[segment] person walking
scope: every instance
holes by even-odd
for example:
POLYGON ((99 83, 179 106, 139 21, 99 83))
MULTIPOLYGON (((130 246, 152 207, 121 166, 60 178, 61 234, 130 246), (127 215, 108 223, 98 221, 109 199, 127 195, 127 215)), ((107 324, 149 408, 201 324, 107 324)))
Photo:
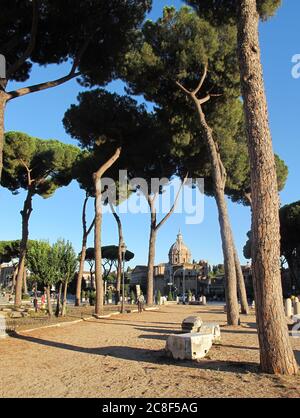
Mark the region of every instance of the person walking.
POLYGON ((143 295, 141 294, 138 298, 138 312, 141 313, 142 313, 143 309, 143 307, 145 300, 143 295))

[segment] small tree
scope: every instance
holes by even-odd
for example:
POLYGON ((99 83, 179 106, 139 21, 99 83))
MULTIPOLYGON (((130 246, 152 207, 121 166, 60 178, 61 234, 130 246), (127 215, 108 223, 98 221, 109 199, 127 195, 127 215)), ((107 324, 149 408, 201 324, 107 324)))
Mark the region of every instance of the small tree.
POLYGON ((69 184, 72 179, 72 169, 74 162, 78 155, 79 151, 76 147, 53 140, 43 140, 35 138, 19 132, 8 132, 5 137, 4 157, 5 167, 3 172, 2 185, 7 188, 15 194, 21 189, 25 189, 27 193, 21 213, 22 219, 22 238, 20 242, 20 249, 18 271, 16 282, 15 302, 16 306, 21 304, 22 290, 22 282, 26 256, 26 252, 29 233, 29 221, 32 210, 32 200, 35 195, 39 195, 46 198, 52 195, 58 187, 65 186, 69 184))
POLYGON ((61 315, 65 317, 66 313, 67 293, 68 285, 74 278, 78 263, 76 254, 74 249, 72 245, 69 241, 65 242, 64 240, 60 240, 53 246, 54 251, 56 251, 58 255, 59 264, 58 265, 59 274, 61 278, 61 282, 63 283, 64 287, 63 293, 62 308, 61 315))
POLYGON ((57 283, 61 279, 60 275, 59 266, 59 254, 56 247, 51 247, 49 243, 45 241, 36 241, 30 246, 28 250, 27 257, 28 266, 35 281, 39 282, 43 285, 47 295, 47 299, 48 313, 50 317, 53 315, 51 300, 51 287, 57 283))
POLYGON ((13 273, 12 280, 11 294, 13 294, 15 290, 16 276, 17 278, 18 268, 19 253, 20 245, 20 241, 18 240, 15 240, 11 241, 0 241, 0 264, 3 263, 12 263, 14 269, 13 273))

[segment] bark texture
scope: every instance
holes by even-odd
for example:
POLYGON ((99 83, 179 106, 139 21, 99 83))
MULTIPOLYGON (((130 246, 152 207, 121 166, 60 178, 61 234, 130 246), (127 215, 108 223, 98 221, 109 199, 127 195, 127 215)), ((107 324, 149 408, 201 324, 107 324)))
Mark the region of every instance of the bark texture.
POLYGON ((150 232, 149 243, 148 260, 147 283, 147 305, 151 306, 154 302, 153 296, 154 292, 154 286, 153 282, 154 274, 155 252, 156 238, 157 234, 156 223, 156 214, 152 212, 151 213, 151 221, 150 232))
POLYGON ((50 317, 53 316, 52 304, 51 303, 51 298, 50 285, 49 285, 45 288, 47 297, 47 302, 48 314, 50 317))
POLYGON ((249 311, 249 309, 246 290, 244 278, 241 266, 236 248, 235 246, 234 249, 234 254, 236 267, 237 283, 238 292, 240 300, 241 308, 241 313, 245 315, 248 315, 249 311))
POLYGON ((18 272, 18 266, 16 266, 13 273, 12 282, 11 294, 14 294, 15 292, 16 279, 18 272))
POLYGON ((57 299, 57 301, 55 315, 57 317, 59 316, 60 312, 61 301, 62 289, 62 282, 60 282, 59 287, 57 299))
POLYGON ((94 238, 95 260, 95 270, 96 290, 95 313, 96 315, 100 315, 103 310, 104 298, 103 286, 102 263, 101 240, 102 214, 102 196, 101 179, 103 175, 115 162, 119 157, 121 152, 121 148, 118 148, 112 156, 112 157, 105 162, 93 176, 95 192, 95 219, 94 238))
POLYGON ((22 238, 20 244, 20 252, 19 257, 18 272, 16 280, 15 295, 15 306, 20 306, 22 301, 22 290, 23 278, 25 263, 26 253, 29 234, 29 220, 32 210, 32 193, 30 188, 27 193, 27 196, 24 202, 23 209, 21 212, 22 220, 22 238))
POLYGON ((24 294, 28 294, 27 278, 27 272, 26 265, 24 266, 23 275, 23 292, 24 294))
POLYGON ((270 130, 260 54, 259 36, 258 31, 259 17, 256 6, 256 0, 239 0, 238 5, 238 46, 242 93, 243 97, 247 132, 249 154, 251 169, 252 211, 252 248, 253 282, 255 294, 257 323, 260 349, 260 362, 262 371, 267 373, 292 375, 297 373, 298 368, 289 339, 287 326, 284 314, 280 270, 280 242, 279 203, 275 163, 270 130))
POLYGON ((103 290, 102 264, 101 238, 102 222, 102 203, 101 182, 101 178, 96 177, 94 180, 95 189, 96 193, 95 202, 95 224, 94 239, 95 261, 95 277, 96 289, 95 312, 96 315, 100 315, 103 310, 103 299, 104 295, 103 290))
POLYGON ((62 307, 61 316, 65 316, 66 315, 67 301, 67 294, 68 284, 68 280, 65 280, 64 285, 63 300, 62 307))

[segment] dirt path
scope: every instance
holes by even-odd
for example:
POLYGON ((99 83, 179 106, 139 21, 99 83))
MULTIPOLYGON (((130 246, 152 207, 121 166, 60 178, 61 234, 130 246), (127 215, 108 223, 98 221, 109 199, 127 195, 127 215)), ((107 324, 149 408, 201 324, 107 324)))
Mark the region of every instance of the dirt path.
MULTIPOLYGON (((0 397, 237 397, 300 397, 300 375, 295 377, 276 377, 257 373, 259 356, 255 326, 253 316, 243 318, 242 327, 229 328, 225 326, 225 316, 220 307, 179 306, 173 305, 164 307, 157 311, 150 311, 140 314, 120 315, 111 319, 99 320, 91 320, 59 328, 41 329, 0 341, 1 362, 0 373, 0 397), (222 325, 222 345, 213 347, 209 353, 209 358, 196 362, 177 362, 167 359, 164 355, 163 350, 167 336, 179 330, 182 319, 191 314, 198 314, 206 321, 215 321, 222 325)), ((295 349, 300 351, 300 339, 291 339, 295 349)))

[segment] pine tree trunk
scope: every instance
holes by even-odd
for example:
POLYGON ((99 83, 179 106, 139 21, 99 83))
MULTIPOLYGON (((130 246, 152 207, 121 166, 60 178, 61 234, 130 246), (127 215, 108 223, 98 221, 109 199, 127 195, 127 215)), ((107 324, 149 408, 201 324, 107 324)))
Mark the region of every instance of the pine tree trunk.
POLYGON ((91 289, 94 290, 95 288, 94 279, 94 275, 92 269, 93 269, 91 266, 90 271, 90 275, 91 289))
POLYGON ((18 272, 16 280, 15 302, 15 306, 20 306, 22 299, 22 293, 23 275, 24 271, 26 254, 28 238, 29 234, 29 220, 32 210, 32 194, 31 190, 28 190, 26 199, 24 203, 23 210, 21 211, 22 219, 22 237, 20 245, 20 252, 19 257, 18 272))
POLYGON ((60 282, 59 287, 58 295, 57 300, 55 316, 58 317, 60 313, 61 298, 62 290, 62 282, 60 282))
POLYGON ((82 215, 82 223, 83 229, 82 246, 80 260, 79 269, 77 278, 76 287, 75 306, 80 306, 81 300, 81 293, 82 281, 84 270, 84 266, 86 254, 87 244, 87 239, 94 225, 94 221, 93 221, 88 229, 87 230, 86 219, 86 208, 89 197, 87 193, 86 195, 83 206, 82 215))
POLYGON ((82 242, 82 246, 80 260, 79 268, 76 285, 75 307, 76 306, 80 306, 81 302, 81 294, 82 280, 84 269, 85 258, 86 254, 87 241, 87 237, 86 216, 86 208, 88 200, 88 195, 85 196, 82 212, 82 225, 83 231, 82 242))
POLYGON ((267 105, 265 93, 260 55, 259 37, 258 32, 259 17, 256 6, 256 0, 238 0, 238 44, 242 91, 246 121, 251 172, 252 210, 252 265, 258 333, 260 349, 260 364, 263 372, 275 374, 296 374, 298 369, 289 339, 287 326, 284 314, 280 270, 280 240, 279 205, 276 171, 271 135, 269 127, 267 105))
POLYGON ((123 242, 123 235, 122 224, 120 218, 116 212, 112 204, 111 205, 111 209, 118 226, 118 254, 117 267, 117 271, 116 296, 116 303, 119 303, 120 297, 121 288, 122 270, 122 251, 121 246, 123 242))
POLYGON ((238 293, 239 295, 241 307, 241 313, 247 315, 248 315, 249 311, 249 309, 246 290, 244 278, 241 266, 236 248, 235 246, 234 248, 234 252, 236 268, 237 282, 238 293))
POLYGON ((95 176, 94 180, 95 192, 95 219, 94 240, 95 262, 95 275, 96 289, 95 312, 96 315, 100 315, 103 311, 103 306, 104 302, 102 268, 102 261, 101 240, 102 218, 102 201, 101 182, 101 178, 95 176))
POLYGON ((5 81, 4 83, 1 83, 0 88, 0 182, 1 180, 2 171, 3 165, 3 156, 4 136, 4 123, 6 100, 7 99, 6 94, 4 90, 6 85, 5 81))
POLYGON ((98 316, 103 310, 104 300, 103 287, 102 264, 101 238, 102 220, 102 200, 101 179, 103 175, 115 162, 119 158, 122 148, 118 147, 115 152, 99 169, 93 176, 94 185, 95 193, 95 216, 94 239, 95 263, 96 296, 95 313, 98 316))
POLYGON ((24 294, 28 294, 27 279, 27 274, 26 265, 24 266, 23 275, 23 292, 24 294))
POLYGON ((234 252, 234 247, 233 238, 224 191, 226 178, 225 171, 221 161, 217 147, 212 134, 212 130, 208 125, 201 106, 197 99, 195 102, 203 135, 206 141, 210 156, 213 180, 214 184, 215 199, 217 204, 219 221, 224 259, 225 281, 225 290, 227 310, 227 321, 228 325, 239 325, 239 309, 237 297, 237 285, 236 266, 234 252))
POLYGON ((46 289, 47 299, 48 314, 51 318, 53 315, 52 305, 51 302, 51 298, 50 285, 48 285, 47 287, 46 285, 45 291, 46 289))
POLYGON ((76 287, 75 306, 80 306, 81 302, 81 295, 82 281, 84 270, 84 266, 86 253, 87 243, 87 238, 88 237, 84 236, 82 241, 82 245, 80 258, 79 269, 77 277, 76 287))
POLYGON ((61 316, 66 316, 67 299, 68 280, 65 280, 64 287, 63 299, 62 308, 61 316))
POLYGON ((152 222, 150 230, 149 247, 148 260, 147 281, 147 305, 152 306, 154 302, 153 300, 154 286, 154 272, 155 254, 156 236, 156 232, 157 232, 152 222))
POLYGON ((18 272, 18 266, 16 266, 13 273, 12 281, 12 285, 11 294, 14 294, 15 293, 16 279, 18 272))

